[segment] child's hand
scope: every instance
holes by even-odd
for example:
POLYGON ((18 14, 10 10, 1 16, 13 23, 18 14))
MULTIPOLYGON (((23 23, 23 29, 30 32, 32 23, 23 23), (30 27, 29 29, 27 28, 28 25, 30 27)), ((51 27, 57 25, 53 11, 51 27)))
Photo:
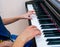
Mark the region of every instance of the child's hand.
POLYGON ((27 13, 22 15, 21 17, 24 19, 31 19, 30 15, 31 17, 32 14, 36 14, 35 13, 34 11, 31 11, 27 12, 27 13))

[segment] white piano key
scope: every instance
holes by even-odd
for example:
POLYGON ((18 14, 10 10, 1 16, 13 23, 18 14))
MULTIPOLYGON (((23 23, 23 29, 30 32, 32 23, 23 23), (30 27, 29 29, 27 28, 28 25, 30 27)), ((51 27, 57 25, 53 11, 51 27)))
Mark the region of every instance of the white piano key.
POLYGON ((60 47, 60 43, 59 45, 48 45, 51 47, 60 47))
POLYGON ((41 29, 44 30, 56 30, 60 29, 60 28, 52 28, 48 29, 41 29))
POLYGON ((30 4, 28 6, 27 4, 28 11, 30 11, 34 10, 33 6, 34 5, 30 4))
POLYGON ((43 25, 57 25, 53 23, 49 23, 51 24, 40 24, 43 25))
POLYGON ((36 40, 37 47, 45 47, 46 46, 47 47, 47 45, 46 44, 47 42, 45 42, 45 38, 44 38, 44 35, 42 33, 41 36, 37 36, 35 38, 36 40), (45 46, 44 45, 45 45, 45 46))
POLYGON ((60 38, 59 36, 57 37, 46 37, 47 39, 51 39, 60 38))

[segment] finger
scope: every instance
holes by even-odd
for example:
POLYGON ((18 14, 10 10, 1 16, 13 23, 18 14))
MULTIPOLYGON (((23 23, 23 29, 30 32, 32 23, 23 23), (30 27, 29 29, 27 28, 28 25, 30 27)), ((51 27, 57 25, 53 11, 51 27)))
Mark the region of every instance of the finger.
POLYGON ((30 15, 33 14, 33 13, 34 12, 30 11, 26 14, 30 15))
POLYGON ((41 31, 39 29, 37 32, 37 35, 41 35, 41 31))
POLYGON ((31 37, 32 38, 33 38, 38 35, 42 35, 41 34, 39 31, 35 31, 35 33, 34 31, 31 37))
POLYGON ((29 17, 24 18, 27 19, 31 20, 33 18, 29 17))
POLYGON ((41 31, 39 29, 35 28, 34 29, 34 34, 39 35, 41 35, 41 31))
POLYGON ((38 30, 37 29, 34 33, 34 36, 41 35, 41 32, 38 30))
POLYGON ((31 14, 35 14, 35 11, 29 11, 28 13, 30 17, 31 14))
POLYGON ((32 29, 35 31, 39 31, 39 29, 35 28, 32 29))
POLYGON ((32 13, 36 11, 34 10, 29 11, 27 12, 32 12, 32 13))
POLYGON ((31 24, 30 28, 38 28, 36 26, 32 25, 31 24))
POLYGON ((35 10, 31 11, 34 13, 32 14, 36 14, 35 10))

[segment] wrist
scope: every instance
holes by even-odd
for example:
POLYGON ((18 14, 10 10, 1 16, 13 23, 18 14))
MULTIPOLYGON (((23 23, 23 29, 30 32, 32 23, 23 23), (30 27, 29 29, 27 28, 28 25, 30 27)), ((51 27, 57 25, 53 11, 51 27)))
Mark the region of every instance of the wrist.
POLYGON ((13 47, 24 47, 25 41, 19 36, 14 43, 13 47))
POLYGON ((24 47, 24 45, 26 40, 25 39, 21 34, 18 38, 18 39, 20 42, 20 44, 21 42, 24 47))
POLYGON ((22 15, 18 17, 21 19, 25 19, 26 18, 22 15))

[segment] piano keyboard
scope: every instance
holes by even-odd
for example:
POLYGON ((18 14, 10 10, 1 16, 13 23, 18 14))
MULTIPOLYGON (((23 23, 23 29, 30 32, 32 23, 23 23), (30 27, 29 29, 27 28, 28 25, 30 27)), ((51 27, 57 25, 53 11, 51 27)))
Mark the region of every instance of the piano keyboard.
POLYGON ((47 12, 48 11, 44 11, 40 5, 40 9, 38 10, 35 10, 35 9, 39 7, 34 8, 35 5, 31 4, 27 4, 27 8, 29 12, 30 11, 34 10, 37 12, 35 13, 37 14, 32 14, 31 16, 32 20, 31 18, 31 24, 37 27, 41 32, 42 33, 41 36, 39 35, 35 37, 36 42, 36 46, 39 47, 60 47, 60 29, 57 24, 56 24, 52 18, 47 12), (41 12, 38 12, 39 11, 41 12))

